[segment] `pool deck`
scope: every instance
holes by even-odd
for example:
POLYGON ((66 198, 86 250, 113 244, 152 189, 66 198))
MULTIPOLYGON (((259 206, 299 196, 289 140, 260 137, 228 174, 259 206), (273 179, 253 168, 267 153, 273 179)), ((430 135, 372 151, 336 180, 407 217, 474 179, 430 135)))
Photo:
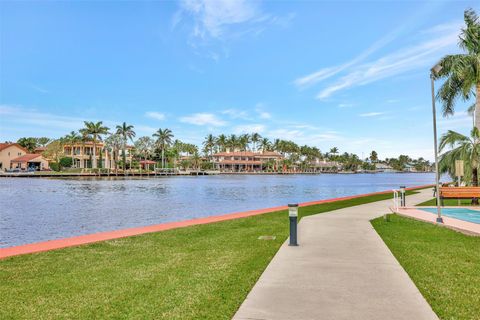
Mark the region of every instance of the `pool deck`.
MULTIPOLYGON (((291 247, 284 243, 234 316, 235 320, 260 319, 273 319, 277 320, 290 319, 410 319, 439 319, 414 284, 371 225, 370 220, 390 212, 389 207, 393 204, 391 199, 310 216, 303 218, 299 226, 299 247, 291 247)), ((412 205, 431 199, 432 195, 431 188, 407 197, 407 204, 412 205)))
MULTIPOLYGON (((480 224, 470 222, 454 218, 448 217, 443 214, 443 224, 437 224, 439 225, 458 231, 469 235, 480 236, 480 224)), ((433 213, 421 210, 422 207, 406 207, 408 208, 400 208, 395 212, 399 215, 412 218, 426 222, 436 224, 436 219, 437 215, 433 213)), ((469 208, 464 206, 458 208, 469 208)), ((471 209, 478 210, 478 207, 471 209)), ((431 207, 423 207, 424 208, 433 208, 431 207)), ((454 207, 448 207, 451 208, 456 208, 454 207)))

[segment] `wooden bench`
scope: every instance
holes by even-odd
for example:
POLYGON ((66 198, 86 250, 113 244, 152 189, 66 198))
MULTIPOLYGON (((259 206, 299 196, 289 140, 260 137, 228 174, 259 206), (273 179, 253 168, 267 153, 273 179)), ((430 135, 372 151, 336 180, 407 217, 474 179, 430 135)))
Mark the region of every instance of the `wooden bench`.
POLYGON ((443 207, 443 199, 479 199, 480 197, 480 187, 440 187, 440 194, 441 204, 443 207))

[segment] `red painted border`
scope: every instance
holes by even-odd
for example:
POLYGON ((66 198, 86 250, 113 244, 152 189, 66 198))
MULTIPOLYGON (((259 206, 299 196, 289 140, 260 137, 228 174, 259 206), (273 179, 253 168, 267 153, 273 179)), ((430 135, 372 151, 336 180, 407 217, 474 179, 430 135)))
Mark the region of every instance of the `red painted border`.
MULTIPOLYGON (((0 259, 13 256, 40 252, 87 244, 102 241, 115 239, 137 235, 168 230, 185 227, 205 224, 253 216, 288 209, 287 205, 276 207, 219 215, 182 221, 178 222, 172 222, 142 227, 131 228, 85 235, 67 238, 29 244, 4 248, 0 248, 0 259)), ((391 190, 383 191, 365 194, 307 202, 299 204, 300 207, 309 206, 319 204, 328 203, 359 198, 373 195, 386 194, 391 192, 391 190)), ((407 190, 423 189, 434 185, 427 185, 408 188, 407 190)))

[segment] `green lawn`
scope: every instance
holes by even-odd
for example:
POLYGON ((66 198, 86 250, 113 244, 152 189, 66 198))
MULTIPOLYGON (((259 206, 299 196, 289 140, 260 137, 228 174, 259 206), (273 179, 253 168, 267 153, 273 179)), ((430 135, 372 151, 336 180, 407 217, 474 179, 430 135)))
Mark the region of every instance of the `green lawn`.
MULTIPOLYGON (((460 199, 460 203, 458 199, 445 199, 444 202, 444 206, 473 206, 470 199, 460 199)), ((436 200, 434 197, 433 199, 426 201, 417 205, 418 206, 436 206, 436 200)))
MULTIPOLYGON (((160 319, 230 319, 238 308, 282 243, 286 240, 288 232, 288 219, 286 210, 252 217, 155 233, 35 254, 14 257, 0 260, 0 319, 51 319, 55 318, 86 319, 96 318, 135 319, 155 318, 160 319), (275 235, 277 240, 257 240, 261 235, 275 235)), ((303 216, 390 198, 391 193, 338 202, 301 208, 299 214, 303 216)))
POLYGON ((407 218, 391 215, 389 223, 380 218, 371 221, 374 227, 400 263, 407 272, 433 309, 441 319, 480 319, 480 237, 469 236, 441 227, 407 218))

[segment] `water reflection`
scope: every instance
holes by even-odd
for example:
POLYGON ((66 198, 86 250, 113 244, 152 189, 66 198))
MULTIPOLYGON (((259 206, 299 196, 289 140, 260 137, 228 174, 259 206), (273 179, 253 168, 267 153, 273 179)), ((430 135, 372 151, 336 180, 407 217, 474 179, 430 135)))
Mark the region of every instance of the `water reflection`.
POLYGON ((330 175, 319 175, 253 176, 249 175, 235 176, 178 177, 138 178, 109 177, 105 178, 60 179, 32 179, 16 178, 0 179, 0 247, 4 247, 102 231, 189 219, 225 213, 283 205, 290 202, 302 202, 391 189, 404 184, 408 186, 427 184, 434 181, 434 174, 388 174, 330 175))

